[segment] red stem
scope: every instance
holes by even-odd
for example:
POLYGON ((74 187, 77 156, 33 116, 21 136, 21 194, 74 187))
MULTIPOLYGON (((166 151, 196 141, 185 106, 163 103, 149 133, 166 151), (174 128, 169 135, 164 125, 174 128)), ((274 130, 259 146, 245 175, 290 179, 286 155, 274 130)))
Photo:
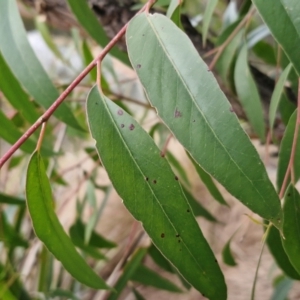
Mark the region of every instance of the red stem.
MULTIPOLYGON (((97 64, 99 61, 99 64, 111 49, 121 38, 125 33, 129 23, 128 21, 110 42, 106 46, 101 52, 76 78, 62 93, 55 101, 36 122, 31 126, 7 152, 0 159, 0 170, 5 163, 20 147, 42 124, 48 120, 59 106, 73 90, 84 78, 97 64)), ((142 9, 137 12, 137 14, 143 12, 148 6, 147 2, 142 9)), ((154 0, 149 0, 150 4, 154 0)))

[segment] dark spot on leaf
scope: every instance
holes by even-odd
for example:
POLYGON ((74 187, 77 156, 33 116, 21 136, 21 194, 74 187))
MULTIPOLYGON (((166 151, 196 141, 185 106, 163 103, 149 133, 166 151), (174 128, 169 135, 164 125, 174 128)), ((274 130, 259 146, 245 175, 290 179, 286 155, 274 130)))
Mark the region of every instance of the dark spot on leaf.
POLYGON ((138 69, 142 68, 141 67, 141 64, 137 64, 136 67, 138 69))
POLYGON ((163 233, 161 233, 161 238, 164 238, 165 236, 165 234, 163 233))
POLYGON ((118 110, 118 115, 123 115, 123 110, 119 109, 121 110, 118 110))
POLYGON ((176 108, 175 110, 174 117, 177 118, 182 117, 182 113, 176 108))
POLYGON ((121 128, 124 128, 126 126, 123 124, 121 124, 121 128))
POLYGON ((95 102, 96 105, 98 105, 98 102, 95 102))
POLYGON ((289 194, 288 192, 288 196, 291 196, 290 192, 289 194))
POLYGON ((144 179, 147 181, 150 179, 147 177, 144 179))
POLYGON ((129 128, 130 130, 134 130, 135 126, 132 124, 130 124, 129 128))
POLYGON ((195 122, 195 120, 192 121, 195 122))
POLYGON ((205 294, 202 294, 203 297, 205 297, 205 294))
POLYGON ((177 234, 176 233, 176 237, 179 237, 181 235, 177 234))
POLYGON ((179 177, 175 176, 175 180, 178 180, 178 178, 179 177))
POLYGON ((182 242, 180 241, 182 240, 178 240, 178 243, 182 242))
POLYGON ((190 211, 188 208, 187 210, 188 214, 190 211))
POLYGON ((217 263, 217 259, 215 259, 216 264, 217 263))
POLYGON ((165 157, 165 153, 164 152, 160 152, 160 155, 163 159, 165 157))
POLYGON ((230 107, 229 111, 230 109, 230 112, 234 112, 234 111, 233 107, 230 107))
POLYGON ((153 183, 156 184, 158 182, 155 180, 153 180, 153 183))

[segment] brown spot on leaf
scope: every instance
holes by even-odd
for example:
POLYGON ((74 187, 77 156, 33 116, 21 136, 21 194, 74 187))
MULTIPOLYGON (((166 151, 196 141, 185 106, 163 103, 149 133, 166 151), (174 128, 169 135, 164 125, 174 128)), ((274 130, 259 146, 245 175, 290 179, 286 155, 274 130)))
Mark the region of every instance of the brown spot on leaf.
POLYGON ((118 115, 123 115, 123 110, 119 109, 118 111, 118 115))
POLYGON ((230 109, 230 112, 234 112, 234 111, 233 107, 230 107, 229 111, 230 109))
POLYGON ((124 128, 126 126, 123 124, 121 124, 121 128, 124 128))
POLYGON ((165 236, 165 234, 163 233, 161 233, 161 238, 164 238, 165 236))
POLYGON ((155 180, 153 180, 153 183, 156 184, 158 182, 155 180))
POLYGON ((187 210, 188 214, 190 211, 188 208, 187 210))
POLYGON ((150 179, 147 177, 144 179, 147 181, 150 179))
POLYGON ((130 124, 129 128, 130 130, 134 130, 135 126, 132 124, 130 124))
POLYGON ((140 69, 142 65, 141 64, 137 64, 136 67, 138 69, 140 69))
POLYGON ((177 118, 182 117, 182 113, 176 108, 174 113, 174 117, 177 118))
POLYGON ((178 178, 179 177, 175 176, 175 180, 178 180, 178 178))
POLYGON ((176 237, 179 237, 181 235, 177 234, 176 233, 176 237))

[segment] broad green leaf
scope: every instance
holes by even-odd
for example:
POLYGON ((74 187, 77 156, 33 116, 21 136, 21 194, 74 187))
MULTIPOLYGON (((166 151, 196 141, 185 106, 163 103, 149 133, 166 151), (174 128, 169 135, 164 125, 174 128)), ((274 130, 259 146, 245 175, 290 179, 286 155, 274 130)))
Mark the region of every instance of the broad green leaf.
POLYGON ((217 201, 221 204, 225 205, 229 206, 213 181, 211 177, 201 166, 197 164, 193 158, 189 155, 188 155, 196 170, 200 178, 216 201, 217 201))
POLYGON ((271 131, 271 135, 273 132, 273 128, 277 110, 279 105, 279 103, 282 97, 281 96, 284 89, 284 86, 292 66, 292 64, 289 64, 281 74, 277 82, 274 90, 272 96, 270 104, 269 113, 269 124, 271 131))
POLYGON ((274 227, 272 226, 270 230, 269 231, 266 241, 270 251, 272 254, 279 268, 288 276, 296 280, 300 280, 300 276, 290 262, 290 261, 282 245, 280 234, 278 230, 274 227))
POLYGON ((279 0, 275 1, 271 0, 252 0, 255 5, 262 18, 269 28, 272 34, 282 48, 293 64, 299 76, 300 74, 300 62, 299 58, 300 40, 300 24, 299 19, 300 11, 299 0, 279 0))
POLYGON ((300 248, 300 233, 299 235, 300 229, 300 196, 298 192, 294 186, 290 185, 285 194, 284 200, 283 211, 284 216, 283 229, 283 234, 282 241, 283 247, 291 263, 298 273, 300 274, 300 262, 299 258, 300 248))
POLYGON ((237 94, 250 123, 255 131, 258 135, 261 141, 265 141, 265 125, 263 113, 263 109, 259 94, 254 80, 248 65, 248 54, 247 45, 244 45, 240 51, 236 63, 234 73, 234 80, 237 94))
POLYGON ((39 117, 39 115, 36 110, 32 102, 30 102, 29 96, 25 93, 20 84, 7 65, 0 51, 0 89, 10 103, 29 123, 33 124, 39 117))
MULTIPOLYGON (((280 192, 284 179, 288 166, 290 158, 295 129, 296 122, 297 116, 297 109, 291 117, 287 126, 283 137, 280 145, 279 156, 277 175, 277 187, 280 192)), ((300 131, 298 134, 295 154, 294 157, 294 171, 295 181, 297 182, 300 177, 300 131)), ((289 176, 289 180, 287 184, 289 184, 290 180, 290 174, 289 176)))
POLYGON ((142 222, 144 228, 156 246, 162 253, 194 287, 212 299, 226 299, 226 288, 223 276, 217 263, 214 264, 215 258, 200 229, 179 184, 168 163, 161 155, 153 140, 132 117, 103 95, 94 87, 89 94, 87 102, 87 111, 89 124, 92 135, 96 142, 96 147, 102 162, 116 190, 123 200, 124 204, 136 219, 142 222))
POLYGON ((126 36, 130 59, 144 87, 149 100, 156 108, 161 118, 191 155, 203 169, 214 177, 233 195, 253 211, 263 217, 270 220, 280 228, 281 216, 281 209, 279 199, 260 159, 250 140, 242 129, 236 117, 231 111, 231 107, 212 74, 207 70, 207 66, 199 56, 188 37, 167 18, 157 14, 152 15, 140 14, 133 19, 129 25, 126 36))
POLYGON ((288 299, 288 294, 291 289, 294 281, 287 277, 284 277, 276 286, 270 300, 284 300, 288 299))
POLYGON ((129 281, 134 273, 137 269, 147 252, 147 248, 140 248, 133 256, 131 259, 126 265, 121 276, 120 277, 114 288, 115 291, 112 291, 110 295, 107 300, 118 300, 121 293, 126 286, 128 281, 129 281))
POLYGON ((0 203, 12 205, 16 205, 23 206, 26 204, 25 199, 20 198, 5 194, 1 193, 0 194, 0 203))
POLYGON ((185 195, 192 209, 195 216, 199 216, 203 217, 209 221, 214 222, 218 222, 216 218, 208 211, 194 198, 192 194, 187 191, 184 187, 182 187, 185 195))
MULTIPOLYGON (((39 104, 45 108, 47 108, 58 98, 59 94, 41 65, 33 51, 26 37, 26 32, 19 14, 16 1, 8 0, 2 0, 0 3, 0 49, 3 57, 14 75, 21 84, 34 99, 39 104)), ((69 125, 77 129, 82 130, 82 127, 80 126, 69 108, 63 102, 54 114, 57 118, 69 125)))
POLYGON ((107 289, 108 287, 104 281, 91 269, 83 258, 79 254, 76 250, 70 239, 63 229, 53 209, 53 201, 51 187, 48 179, 43 161, 38 151, 35 151, 32 156, 29 163, 27 172, 26 189, 27 206, 32 220, 34 230, 37 236, 54 256, 57 259, 62 263, 65 268, 75 279, 84 284, 95 289, 107 289))
POLYGON ((153 260, 158 266, 167 271, 171 273, 175 273, 174 272, 172 265, 169 262, 161 253, 155 246, 153 243, 148 249, 148 253, 153 260))
POLYGON ((237 264, 232 254, 230 246, 231 240, 232 239, 231 237, 225 245, 222 251, 222 255, 224 263, 229 266, 236 266, 237 264))
POLYGON ((203 18, 203 30, 202 28, 203 43, 204 47, 205 47, 210 23, 213 15, 213 13, 218 3, 218 0, 211 0, 207 2, 207 6, 206 6, 203 18))
MULTIPOLYGON (((19 130, 13 123, 10 119, 8 119, 4 113, 0 110, 0 137, 10 144, 14 144, 22 135, 22 134, 19 130)), ((20 146, 20 149, 27 153, 32 153, 36 147, 36 142, 35 142, 30 138, 28 139, 27 139, 25 143, 20 146)), ((54 153, 49 150, 42 147, 42 153, 45 155, 49 156, 54 155, 52 154, 54 153)))
MULTIPOLYGON (((72 11, 76 17, 79 22, 83 27, 89 34, 100 46, 104 47, 109 41, 104 30, 95 16, 89 7, 87 2, 84 0, 68 0, 68 3, 72 11)), ((114 56, 126 64, 129 65, 127 54, 123 52, 116 47, 115 47, 109 52, 114 56)))
MULTIPOLYGON (((223 81, 229 84, 229 80, 230 78, 228 76, 230 72, 230 69, 233 63, 234 58, 236 54, 236 52, 241 42, 242 38, 244 34, 244 30, 240 30, 234 37, 227 46, 222 53, 216 64, 216 68, 221 77, 223 81)), ((239 23, 242 20, 238 20, 226 28, 218 38, 217 43, 217 45, 220 45, 226 41, 226 40, 230 35, 239 23)))
POLYGON ((133 281, 140 283, 147 286, 151 286, 162 290, 166 290, 172 292, 182 292, 182 290, 180 289, 174 284, 165 278, 161 276, 157 273, 145 266, 141 265, 140 264, 133 274, 130 279, 133 281))

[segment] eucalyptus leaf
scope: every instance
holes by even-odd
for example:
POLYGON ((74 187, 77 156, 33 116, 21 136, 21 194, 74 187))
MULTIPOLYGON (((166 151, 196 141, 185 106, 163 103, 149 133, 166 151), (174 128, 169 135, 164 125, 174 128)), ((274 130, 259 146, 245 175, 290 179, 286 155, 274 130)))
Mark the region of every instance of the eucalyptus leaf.
POLYGON ((142 222, 144 228, 156 246, 169 261, 174 265, 187 281, 204 294, 212 299, 226 299, 226 287, 223 276, 214 256, 197 223, 190 207, 175 176, 165 158, 161 156, 159 150, 152 139, 131 116, 99 92, 96 85, 89 94, 87 102, 87 111, 89 124, 92 136, 96 141, 96 146, 101 160, 116 190, 123 200, 124 204, 136 219, 142 222))
POLYGON ((203 18, 203 30, 202 28, 203 43, 204 47, 205 47, 210 23, 213 15, 213 13, 218 3, 218 0, 211 0, 207 2, 207 6, 206 6, 203 18))
POLYGON ((104 281, 96 274, 79 254, 76 250, 70 239, 63 229, 53 209, 53 201, 51 187, 48 179, 43 161, 38 151, 33 153, 28 166, 26 184, 26 196, 28 209, 31 217, 34 230, 37 236, 54 256, 54 257, 60 261, 68 272, 77 280, 86 285, 95 289, 107 289, 108 287, 104 281))
POLYGON ((233 195, 257 214, 273 222, 276 226, 281 227, 282 213, 279 199, 260 159, 250 140, 242 129, 225 96, 219 87, 214 77, 198 54, 188 37, 166 17, 158 14, 151 15, 143 13, 135 17, 130 23, 126 35, 129 57, 145 89, 148 99, 157 110, 159 115, 176 137, 205 171, 214 177, 233 195))

